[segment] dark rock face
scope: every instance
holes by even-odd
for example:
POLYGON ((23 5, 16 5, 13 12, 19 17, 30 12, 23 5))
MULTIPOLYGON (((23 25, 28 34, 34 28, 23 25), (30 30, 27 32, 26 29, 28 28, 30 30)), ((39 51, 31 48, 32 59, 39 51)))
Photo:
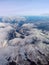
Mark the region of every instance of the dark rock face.
POLYGON ((29 64, 31 65, 37 65, 35 62, 28 59, 26 60, 31 63, 29 64))
POLYGON ((10 64, 8 65, 18 65, 13 61, 8 63, 10 64))
POLYGON ((9 40, 16 38, 16 35, 14 30, 11 30, 8 35, 9 36, 8 39, 9 40))
POLYGON ((36 63, 35 62, 31 62, 31 64, 29 65, 36 65, 36 63))
POLYGON ((21 35, 20 38, 24 39, 26 37, 23 35, 21 35))
MULTIPOLYGON (((27 64, 25 65, 44 65, 40 63, 42 62, 38 61, 37 64, 33 61, 28 60, 24 63, 26 64, 23 64, 23 65, 27 64), (28 64, 29 63, 31 64, 28 64)), ((11 63, 10 61, 8 65, 21 65, 21 64, 17 64, 16 62, 12 61, 11 63)), ((49 61, 48 64, 44 64, 45 65, 49 65, 49 61)), ((20 61, 20 63, 21 63, 21 62, 20 61)))

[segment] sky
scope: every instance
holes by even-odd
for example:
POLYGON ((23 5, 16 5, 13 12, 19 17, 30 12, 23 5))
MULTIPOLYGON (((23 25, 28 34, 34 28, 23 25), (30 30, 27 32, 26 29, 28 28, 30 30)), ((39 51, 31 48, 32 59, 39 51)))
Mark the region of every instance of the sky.
POLYGON ((49 0, 0 0, 0 16, 12 16, 21 15, 19 16, 24 15, 38 15, 49 14, 49 0))

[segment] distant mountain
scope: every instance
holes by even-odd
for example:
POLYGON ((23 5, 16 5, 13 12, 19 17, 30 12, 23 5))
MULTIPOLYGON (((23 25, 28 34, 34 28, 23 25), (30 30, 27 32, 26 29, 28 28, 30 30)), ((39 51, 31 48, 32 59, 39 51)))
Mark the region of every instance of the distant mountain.
POLYGON ((49 16, 49 13, 44 13, 46 14, 41 14, 41 16, 49 16))

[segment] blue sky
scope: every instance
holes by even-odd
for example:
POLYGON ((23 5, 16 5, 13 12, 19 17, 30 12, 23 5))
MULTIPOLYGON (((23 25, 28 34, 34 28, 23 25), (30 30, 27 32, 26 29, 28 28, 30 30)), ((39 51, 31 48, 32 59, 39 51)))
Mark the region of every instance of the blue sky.
POLYGON ((49 14, 49 0, 0 0, 0 16, 9 16, 22 15, 36 15, 45 14, 49 14))

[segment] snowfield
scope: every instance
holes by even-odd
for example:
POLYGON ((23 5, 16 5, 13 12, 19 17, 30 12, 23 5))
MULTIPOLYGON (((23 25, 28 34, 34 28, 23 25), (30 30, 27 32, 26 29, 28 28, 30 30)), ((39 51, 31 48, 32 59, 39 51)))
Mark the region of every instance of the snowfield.
POLYGON ((33 23, 25 23, 23 22, 27 21, 25 17, 19 17, 15 18, 17 17, 13 18, 4 18, 4 16, 1 23, 0 21, 0 65, 49 65, 49 31, 44 30, 40 29, 38 29, 36 25, 33 23), (12 22, 15 21, 15 23, 12 22))

